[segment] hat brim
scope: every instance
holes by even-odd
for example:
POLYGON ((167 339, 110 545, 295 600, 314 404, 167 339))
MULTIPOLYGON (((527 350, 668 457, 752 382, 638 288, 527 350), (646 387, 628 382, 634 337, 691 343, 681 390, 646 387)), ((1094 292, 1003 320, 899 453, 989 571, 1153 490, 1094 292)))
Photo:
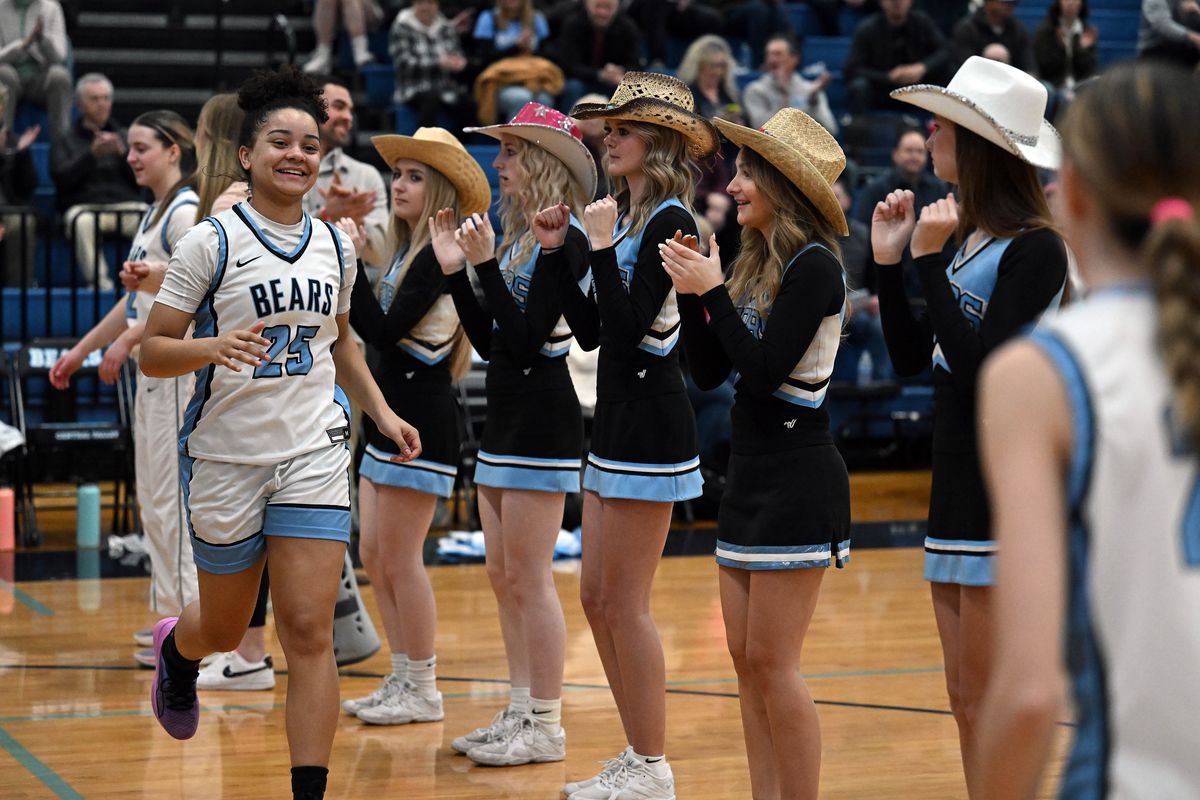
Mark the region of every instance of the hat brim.
POLYGON ((497 140, 507 134, 531 143, 543 149, 563 163, 582 189, 587 198, 594 197, 598 180, 596 168, 592 155, 584 144, 566 132, 547 125, 524 123, 512 123, 480 127, 468 127, 463 129, 465 133, 481 133, 497 140))
POLYGON ((394 134, 373 136, 371 142, 390 169, 399 159, 410 159, 430 166, 443 175, 454 187, 458 196, 459 212, 465 216, 477 213, 485 213, 491 205, 491 190, 485 173, 482 168, 467 151, 449 144, 394 134))
POLYGON ((1061 164, 1062 152, 1061 140, 1057 131, 1050 123, 1042 119, 1036 144, 1029 144, 1018 141, 1013 134, 996 120, 977 106, 970 98, 934 85, 918 84, 893 90, 890 96, 898 101, 913 105, 949 120, 977 134, 1035 167, 1050 170, 1057 170, 1061 164))
POLYGON ((737 146, 749 148, 760 155, 777 169, 803 193, 843 237, 849 234, 848 224, 843 210, 830 184, 804 155, 801 151, 794 148, 764 132, 717 118, 713 120, 722 134, 737 146))
POLYGON ((601 118, 621 119, 648 123, 670 128, 680 132, 687 138, 689 153, 695 158, 706 158, 716 153, 720 145, 717 130, 709 120, 676 105, 651 98, 637 98, 619 106, 597 103, 575 105, 569 115, 578 120, 601 118))

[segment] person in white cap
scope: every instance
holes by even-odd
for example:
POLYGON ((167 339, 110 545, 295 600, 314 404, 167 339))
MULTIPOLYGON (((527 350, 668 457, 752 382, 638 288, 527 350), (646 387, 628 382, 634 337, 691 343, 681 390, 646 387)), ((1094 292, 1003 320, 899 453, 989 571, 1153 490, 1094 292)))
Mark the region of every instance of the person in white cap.
POLYGON ((934 129, 928 141, 936 177, 957 186, 959 198, 951 194, 917 212, 911 191, 894 191, 875 207, 871 231, 884 336, 897 374, 914 376, 932 367, 935 403, 931 500, 925 549, 925 577, 931 584, 950 703, 958 724, 967 785, 972 799, 982 794, 975 743, 980 704, 990 669, 990 612, 994 543, 977 453, 974 414, 977 374, 984 358, 998 346, 1060 304, 1067 289, 1067 251, 1057 232, 1039 180, 1039 169, 1056 169, 1062 150, 1056 130, 1043 118, 1048 92, 1040 82, 1012 66, 972 56, 945 87, 917 85, 894 90, 892 97, 934 113, 934 129), (899 267, 905 246, 910 246, 927 306, 919 319, 911 310, 899 267), (961 245, 948 265, 940 252, 951 234, 961 245))

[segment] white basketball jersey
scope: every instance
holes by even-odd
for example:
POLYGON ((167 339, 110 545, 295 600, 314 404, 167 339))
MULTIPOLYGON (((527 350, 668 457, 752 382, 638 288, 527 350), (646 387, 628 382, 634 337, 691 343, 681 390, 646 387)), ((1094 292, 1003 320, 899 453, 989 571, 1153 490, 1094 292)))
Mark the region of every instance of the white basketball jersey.
POLYGON ((1148 800, 1193 800, 1200 796, 1200 491, 1197 453, 1185 444, 1173 422, 1171 392, 1156 343, 1156 302, 1149 288, 1106 289, 1066 311, 1033 337, 1059 369, 1072 406, 1075 448, 1070 479, 1071 508, 1068 660, 1075 686, 1080 728, 1063 780, 1061 795, 1068 798, 1144 798, 1148 800))
MULTIPOLYGON (((152 204, 146 211, 135 234, 128 257, 129 261, 169 262, 174 246, 193 225, 199 196, 189 187, 183 187, 171 197, 152 204), (155 214, 162 203, 170 204, 160 218, 152 224, 155 214)), ((126 317, 129 326, 145 322, 154 303, 155 295, 149 292, 129 293, 126 317)))
POLYGON ((335 227, 305 215, 298 225, 282 225, 263 218, 247 204, 241 203, 197 225, 177 246, 157 301, 196 315, 196 339, 250 328, 260 320, 267 325, 261 335, 270 341, 266 364, 256 367, 242 364, 240 373, 223 366, 209 365, 197 372, 197 385, 180 433, 180 451, 191 457, 248 464, 272 464, 346 440, 349 435, 347 415, 335 398, 332 350, 338 335, 336 316, 349 311, 351 289, 356 275, 354 246, 335 227))

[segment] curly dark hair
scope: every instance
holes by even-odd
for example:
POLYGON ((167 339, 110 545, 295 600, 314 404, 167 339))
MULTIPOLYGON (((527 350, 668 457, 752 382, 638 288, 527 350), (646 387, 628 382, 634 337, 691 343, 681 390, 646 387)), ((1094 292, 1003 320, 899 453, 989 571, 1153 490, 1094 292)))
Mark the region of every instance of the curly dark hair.
POLYGON ((327 120, 326 103, 322 96, 323 87, 294 65, 285 64, 275 71, 261 71, 254 74, 240 86, 237 96, 238 105, 246 113, 240 132, 239 145, 252 147, 254 139, 272 112, 287 108, 296 109, 310 114, 319 126, 327 120))

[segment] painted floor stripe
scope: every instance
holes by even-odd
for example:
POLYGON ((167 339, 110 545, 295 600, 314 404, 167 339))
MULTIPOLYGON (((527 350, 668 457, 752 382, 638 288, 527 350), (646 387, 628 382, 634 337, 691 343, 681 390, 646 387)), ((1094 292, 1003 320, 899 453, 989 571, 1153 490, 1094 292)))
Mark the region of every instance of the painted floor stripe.
POLYGON ((6 731, 0 727, 0 746, 28 771, 54 793, 56 797, 66 800, 83 800, 83 795, 76 791, 51 769, 38 759, 6 731))
POLYGON ((54 611, 12 584, 4 580, 0 579, 0 591, 6 591, 23 604, 39 615, 48 616, 54 616, 54 611))

